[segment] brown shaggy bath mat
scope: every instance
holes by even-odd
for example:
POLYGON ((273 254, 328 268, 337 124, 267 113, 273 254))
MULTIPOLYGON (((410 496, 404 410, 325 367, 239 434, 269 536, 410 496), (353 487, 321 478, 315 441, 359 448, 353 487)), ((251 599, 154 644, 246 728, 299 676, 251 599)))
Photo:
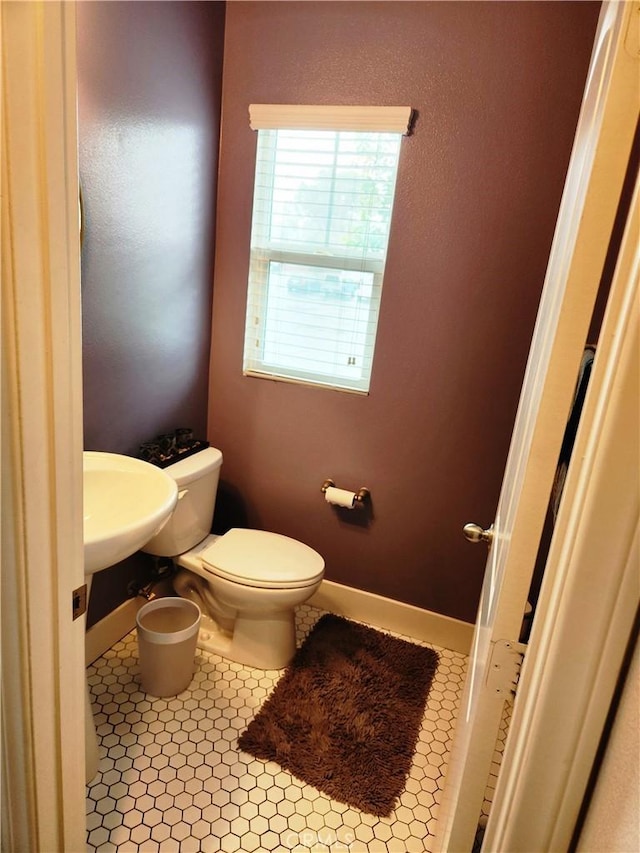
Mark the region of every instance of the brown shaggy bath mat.
POLYGON ((374 815, 389 816, 404 787, 411 765, 427 697, 439 658, 436 652, 328 613, 317 622, 268 699, 238 741, 239 748, 258 758, 275 761, 298 778, 337 800, 374 815))

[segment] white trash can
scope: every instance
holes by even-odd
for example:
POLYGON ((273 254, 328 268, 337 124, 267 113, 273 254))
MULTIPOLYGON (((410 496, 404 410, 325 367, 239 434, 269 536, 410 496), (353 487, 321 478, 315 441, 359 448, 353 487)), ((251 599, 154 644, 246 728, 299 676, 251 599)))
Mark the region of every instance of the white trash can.
POLYGON ((201 616, 200 608, 193 601, 177 597, 162 597, 147 603, 139 610, 136 619, 142 691, 156 697, 166 697, 175 696, 187 688, 193 678, 196 646, 201 616))

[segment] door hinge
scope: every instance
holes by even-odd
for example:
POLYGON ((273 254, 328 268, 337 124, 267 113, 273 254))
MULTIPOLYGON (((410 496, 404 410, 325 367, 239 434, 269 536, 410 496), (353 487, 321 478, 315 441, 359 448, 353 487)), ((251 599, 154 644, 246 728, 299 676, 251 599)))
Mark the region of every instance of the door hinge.
POLYGON ((72 622, 82 615, 86 612, 87 594, 87 585, 85 584, 72 591, 72 622))
POLYGON ((498 640, 493 643, 487 678, 487 687, 496 695, 506 697, 515 695, 526 648, 526 644, 505 640, 498 640))

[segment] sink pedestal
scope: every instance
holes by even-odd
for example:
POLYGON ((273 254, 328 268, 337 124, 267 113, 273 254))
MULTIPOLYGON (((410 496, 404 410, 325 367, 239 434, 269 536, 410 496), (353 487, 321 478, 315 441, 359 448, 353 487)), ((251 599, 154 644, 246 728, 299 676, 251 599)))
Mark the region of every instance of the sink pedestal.
MULTIPOLYGON (((177 502, 177 483, 165 472, 144 461, 123 455, 85 450, 83 454, 83 504, 84 568, 89 602, 92 575, 130 556, 150 541, 171 514, 177 502)), ((99 755, 97 737, 91 706, 87 681, 86 686, 85 713, 86 780, 90 783, 98 771, 99 755)))
POLYGON ((87 681, 85 692, 85 760, 86 782, 88 784, 92 781, 98 772, 99 758, 99 754, 98 739, 91 705, 89 687, 87 681))
MULTIPOLYGON (((90 691, 88 681, 85 674, 85 773, 86 783, 89 784, 97 774, 99 761, 99 754, 98 739, 93 714, 90 697, 90 691)), ((86 575, 85 579, 87 587, 87 611, 92 583, 92 575, 86 575)), ((85 611, 84 620, 85 633, 87 613, 85 611)))

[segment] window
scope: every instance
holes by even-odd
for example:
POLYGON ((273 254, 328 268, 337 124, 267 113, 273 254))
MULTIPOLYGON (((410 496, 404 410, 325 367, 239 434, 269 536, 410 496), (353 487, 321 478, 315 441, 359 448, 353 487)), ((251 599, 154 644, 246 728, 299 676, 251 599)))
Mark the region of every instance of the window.
POLYGON ((369 387, 402 133, 407 131, 411 108, 294 107, 251 105, 251 125, 258 133, 244 358, 244 374, 322 385, 366 393, 369 387))

